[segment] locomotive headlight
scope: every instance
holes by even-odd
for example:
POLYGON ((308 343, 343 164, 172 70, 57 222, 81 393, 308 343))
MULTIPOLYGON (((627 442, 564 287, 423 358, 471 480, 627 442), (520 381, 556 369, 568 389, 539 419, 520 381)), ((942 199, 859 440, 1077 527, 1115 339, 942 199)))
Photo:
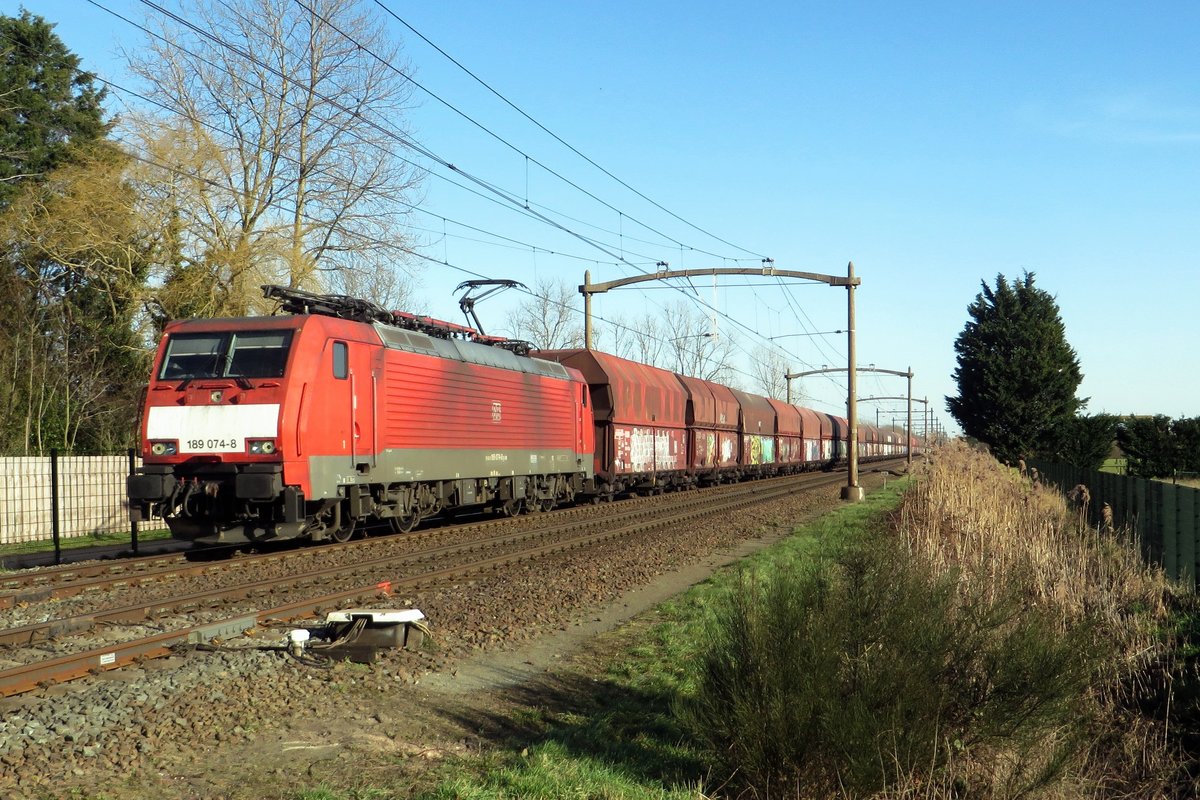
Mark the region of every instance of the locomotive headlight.
POLYGON ((257 455, 270 455, 276 452, 276 446, 274 440, 249 440, 248 445, 250 454, 257 455))
POLYGON ((150 453, 156 456, 167 456, 176 455, 178 451, 177 441, 154 441, 150 443, 150 453))

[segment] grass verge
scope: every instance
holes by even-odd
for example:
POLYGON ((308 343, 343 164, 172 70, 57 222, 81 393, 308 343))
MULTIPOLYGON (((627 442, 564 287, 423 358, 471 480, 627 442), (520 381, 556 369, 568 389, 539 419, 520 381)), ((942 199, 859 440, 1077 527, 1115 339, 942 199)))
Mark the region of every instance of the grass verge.
MULTIPOLYGON (((495 727, 502 745, 443 765, 407 796, 426 798, 609 798, 786 797, 954 798, 1196 797, 1195 746, 1200 699, 1195 677, 1196 602, 1139 561, 1136 548, 1120 537, 1089 530, 1059 496, 977 452, 947 447, 906 493, 902 482, 804 528, 787 540, 710 579, 614 636, 618 654, 603 671, 566 672, 527 694, 514 717, 495 727)), ((363 795, 307 795, 306 799, 335 800, 363 795)))
MULTIPOLYGON (((63 537, 60 541, 60 547, 63 551, 98 546, 131 543, 129 532, 108 534, 92 534, 80 536, 63 537)), ((0 559, 7 556, 31 554, 54 551, 53 540, 39 540, 30 542, 24 542, 0 545, 0 559)), ((139 531, 139 542, 142 543, 170 538, 170 531, 165 528, 157 530, 139 531)))
MULTIPOLYGON (((718 790, 723 777, 713 774, 710 756, 682 724, 676 705, 678 698, 693 690, 697 676, 690 668, 706 647, 706 630, 713 606, 737 589, 739 570, 721 572, 618 634, 622 654, 611 662, 602 676, 578 676, 578 681, 546 690, 539 705, 525 710, 512 722, 518 729, 513 746, 445 765, 436 786, 414 796, 429 800, 504 798, 612 798, 616 800, 698 798, 718 790)), ((904 482, 897 482, 858 505, 850 506, 798 530, 797 534, 747 560, 756 569, 773 569, 775 564, 810 564, 825 551, 877 532, 902 496, 904 482)))

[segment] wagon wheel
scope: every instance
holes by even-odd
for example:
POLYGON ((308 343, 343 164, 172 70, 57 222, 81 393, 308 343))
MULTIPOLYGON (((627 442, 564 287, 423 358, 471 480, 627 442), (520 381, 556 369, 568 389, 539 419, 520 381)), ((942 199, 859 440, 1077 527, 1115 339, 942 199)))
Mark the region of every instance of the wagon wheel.
POLYGON ((502 507, 502 513, 506 516, 515 517, 521 514, 524 509, 524 498, 515 498, 505 502, 502 507))
POLYGON ((548 512, 555 508, 556 504, 556 500, 553 497, 539 500, 539 509, 543 512, 548 512))
POLYGON ((333 542, 342 543, 349 541, 353 536, 355 532, 355 526, 353 521, 341 525, 343 526, 335 529, 330 529, 329 533, 329 537, 333 542))
POLYGON ((395 516, 389 518, 390 525, 394 533, 407 533, 412 531, 415 527, 419 519, 416 513, 411 514, 395 516))

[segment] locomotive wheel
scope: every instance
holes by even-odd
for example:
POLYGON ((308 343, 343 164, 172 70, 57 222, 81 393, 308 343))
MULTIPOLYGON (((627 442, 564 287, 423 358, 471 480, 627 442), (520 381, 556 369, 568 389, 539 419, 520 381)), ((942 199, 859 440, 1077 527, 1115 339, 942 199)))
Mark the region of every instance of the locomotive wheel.
POLYGON ((418 520, 417 513, 404 516, 394 516, 389 518, 390 525, 394 533, 407 533, 412 531, 415 527, 418 520))
POLYGON ((505 516, 512 517, 520 516, 524 509, 524 498, 520 499, 513 499, 505 502, 502 508, 502 512, 505 516))
POLYGON ((343 543, 349 541, 353 536, 355 531, 355 527, 353 523, 349 523, 339 528, 331 530, 329 536, 332 541, 338 543, 343 543))
POLYGON ((554 498, 547 498, 539 501, 539 509, 543 512, 548 512, 555 508, 556 502, 554 498))

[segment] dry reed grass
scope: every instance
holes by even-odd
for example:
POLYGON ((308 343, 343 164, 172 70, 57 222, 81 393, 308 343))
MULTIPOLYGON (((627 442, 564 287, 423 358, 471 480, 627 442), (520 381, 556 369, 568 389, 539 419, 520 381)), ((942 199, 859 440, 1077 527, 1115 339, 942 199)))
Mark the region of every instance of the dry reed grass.
POLYGON ((941 571, 960 570, 962 589, 982 592, 984 597, 1006 585, 1005 577, 1025 572, 1033 601, 1055 610, 1066 627, 1086 617, 1103 622, 1110 633, 1127 639, 1127 651, 1132 656, 1151 644, 1147 637, 1166 616, 1172 589, 1160 570, 1146 565, 1126 537, 1103 535, 1082 523, 1082 515, 1070 509, 1062 495, 966 446, 955 443, 943 448, 935 459, 921 466, 921 478, 908 493, 898 515, 896 528, 909 543, 913 553, 927 559, 941 571), (1130 615, 1131 608, 1143 613, 1130 615))
MULTIPOLYGON (((1089 625, 1095 638, 1114 656, 1101 663, 1083 706, 1091 711, 1086 725, 1090 740, 1075 748, 1076 755, 1065 774, 1044 797, 1154 797, 1187 796, 1192 789, 1179 787, 1183 761, 1169 741, 1165 722, 1141 711, 1151 698, 1170 695, 1172 649, 1164 637, 1176 591, 1159 569, 1145 566, 1136 548, 1123 536, 1087 527, 1084 516, 1057 492, 963 444, 952 442, 919 468, 919 476, 895 516, 894 528, 916 558, 928 562, 940 573, 954 575, 962 597, 998 598, 1012 589, 1015 575, 1028 605, 1052 614, 1063 630, 1089 625)), ((1035 763, 1014 763, 1010 753, 973 753, 957 754, 958 763, 949 771, 993 797, 1012 796, 1005 788, 1043 767, 1035 763)), ((904 781, 883 794, 889 798, 939 798, 960 796, 949 779, 931 785, 904 781)), ((1062 731, 1045 730, 1045 753, 1054 753, 1062 731)))

